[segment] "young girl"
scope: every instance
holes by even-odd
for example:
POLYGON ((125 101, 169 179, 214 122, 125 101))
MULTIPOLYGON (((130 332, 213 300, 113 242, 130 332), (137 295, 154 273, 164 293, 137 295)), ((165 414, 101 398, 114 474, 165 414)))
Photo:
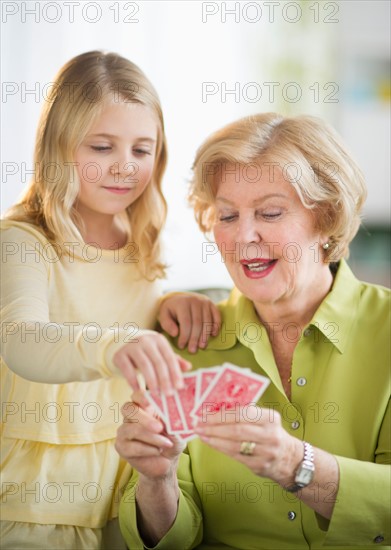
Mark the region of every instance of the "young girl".
POLYGON ((130 475, 130 468, 118 457, 113 443, 120 420, 120 405, 128 400, 131 390, 124 377, 134 389, 139 386, 138 371, 149 387, 162 386, 167 393, 181 385, 181 373, 190 365, 173 353, 164 337, 152 330, 158 317, 163 328, 193 350, 206 345, 203 327, 219 326, 219 313, 209 300, 197 295, 175 294, 159 302, 161 292, 158 282, 164 275, 159 238, 167 208, 160 186, 166 162, 166 147, 162 113, 156 91, 137 66, 118 55, 92 51, 72 59, 59 72, 43 112, 38 131, 35 155, 35 177, 21 201, 10 209, 2 223, 3 258, 2 319, 3 348, 1 370, 3 394, 2 445, 2 548, 78 549, 125 548, 116 525, 120 493, 130 475))

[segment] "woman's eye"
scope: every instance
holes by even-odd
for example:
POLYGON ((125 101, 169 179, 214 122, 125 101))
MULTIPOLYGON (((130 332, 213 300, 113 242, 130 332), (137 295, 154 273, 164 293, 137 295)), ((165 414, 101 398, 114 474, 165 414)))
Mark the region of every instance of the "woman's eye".
POLYGON ((219 221, 226 222, 228 222, 233 221, 236 217, 236 215, 223 215, 225 216, 220 216, 219 221))
POLYGON ((279 212, 277 212, 263 213, 262 216, 266 219, 274 219, 278 218, 281 214, 280 210, 279 212))

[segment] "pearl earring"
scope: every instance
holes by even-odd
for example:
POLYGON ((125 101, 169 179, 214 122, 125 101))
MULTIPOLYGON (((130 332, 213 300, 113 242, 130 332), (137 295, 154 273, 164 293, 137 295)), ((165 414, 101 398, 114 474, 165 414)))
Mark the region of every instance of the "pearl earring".
POLYGON ((326 242, 326 244, 325 242, 322 246, 322 248, 325 250, 329 249, 330 245, 330 244, 326 242))

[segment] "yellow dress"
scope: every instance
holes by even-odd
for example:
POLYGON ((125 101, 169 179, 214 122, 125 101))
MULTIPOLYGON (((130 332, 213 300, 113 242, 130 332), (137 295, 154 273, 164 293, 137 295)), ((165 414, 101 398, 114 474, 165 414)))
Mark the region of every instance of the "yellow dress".
POLYGON ((2 291, 1 300, 2 340, 1 378, 2 400, 2 421, 1 478, 2 517, 1 540, 2 548, 116 548, 116 521, 121 492, 130 476, 130 466, 118 457, 113 442, 121 421, 120 406, 131 397, 131 390, 112 362, 113 354, 126 343, 136 339, 141 329, 153 328, 156 316, 157 302, 160 292, 159 283, 145 281, 138 273, 134 255, 135 245, 131 243, 119 250, 104 250, 82 243, 68 243, 69 254, 64 254, 31 225, 18 222, 2 221, 2 291), (104 542, 108 534, 111 542, 104 542))

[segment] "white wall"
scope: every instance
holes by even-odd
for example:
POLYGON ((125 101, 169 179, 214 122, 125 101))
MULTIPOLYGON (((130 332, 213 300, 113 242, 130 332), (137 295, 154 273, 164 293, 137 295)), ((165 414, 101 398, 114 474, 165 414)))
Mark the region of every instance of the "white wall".
POLYGON ((389 138, 385 133, 389 120, 389 109, 378 102, 371 107, 366 103, 362 118, 344 93, 346 70, 360 46, 360 37, 364 34, 367 45, 374 44, 380 56, 387 50, 389 1, 352 0, 340 2, 276 2, 273 15, 263 2, 144 1, 138 2, 113 1, 27 2, 12 2, 4 0, 2 4, 2 74, 3 84, 2 113, 2 211, 14 202, 29 178, 25 171, 31 169, 35 130, 47 82, 51 81, 62 64, 75 55, 94 48, 116 51, 140 65, 155 85, 160 95, 165 115, 170 156, 164 187, 169 206, 169 216, 165 236, 167 261, 171 266, 166 288, 194 288, 231 285, 218 254, 210 255, 203 263, 204 238, 197 228, 185 200, 190 169, 196 148, 210 132, 235 119, 258 111, 280 111, 288 114, 309 113, 323 116, 340 129, 367 174, 369 183, 369 217, 387 219, 389 202, 385 194, 389 184, 389 138), (206 81, 217 91, 214 95, 202 96, 206 81), (277 82, 275 98, 270 97, 270 82, 277 82), (294 101, 294 89, 301 91, 301 100, 294 101), (328 102, 327 94, 339 88, 332 98, 335 102, 328 102), (239 93, 224 95, 224 86, 239 93), (35 90, 37 94, 25 94, 26 89, 35 90), (72 6, 74 10, 73 20, 69 14, 72 6))
POLYGON ((338 37, 341 53, 339 60, 340 79, 343 85, 343 93, 339 107, 338 127, 365 174, 369 191, 365 211, 368 222, 379 223, 389 223, 390 209, 390 58, 390 2, 380 2, 376 0, 371 2, 341 2, 341 21, 343 21, 343 30, 338 37), (383 101, 378 95, 384 94, 383 101))

